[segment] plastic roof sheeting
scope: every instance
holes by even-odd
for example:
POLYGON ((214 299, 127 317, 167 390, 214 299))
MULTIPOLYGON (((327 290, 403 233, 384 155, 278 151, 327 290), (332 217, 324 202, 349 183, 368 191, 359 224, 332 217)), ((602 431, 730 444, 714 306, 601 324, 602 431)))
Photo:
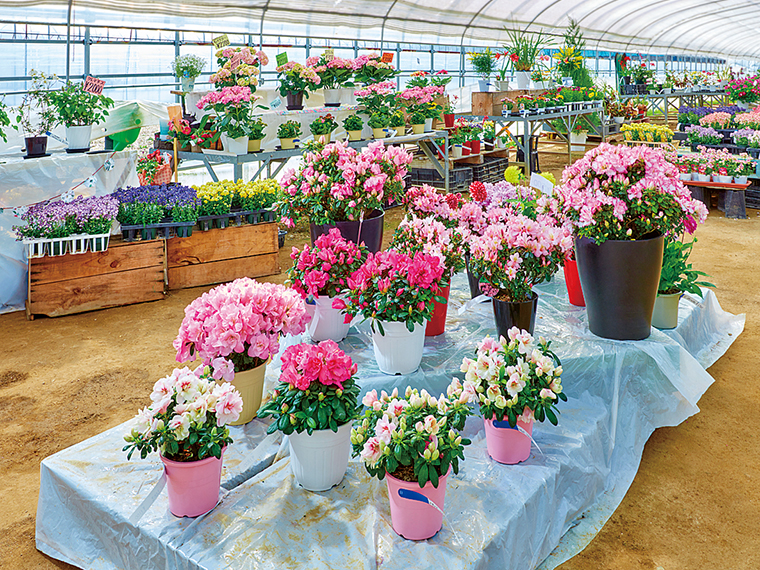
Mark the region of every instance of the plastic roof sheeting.
MULTIPOLYGON (((572 16, 584 29, 588 49, 664 54, 697 54, 735 58, 760 58, 760 43, 756 39, 760 23, 760 2, 756 0, 366 0, 310 0, 303 2, 288 0, 183 0, 149 2, 130 0, 73 0, 74 23, 80 25, 113 25, 148 26, 157 24, 180 29, 189 25, 196 30, 225 30, 251 33, 307 35, 377 40, 379 36, 388 41, 424 41, 434 43, 471 45, 503 43, 507 38, 504 26, 561 35, 572 16)), ((47 14, 46 5, 55 14, 68 4, 67 0, 0 0, 0 7, 22 9, 33 18, 47 14)))

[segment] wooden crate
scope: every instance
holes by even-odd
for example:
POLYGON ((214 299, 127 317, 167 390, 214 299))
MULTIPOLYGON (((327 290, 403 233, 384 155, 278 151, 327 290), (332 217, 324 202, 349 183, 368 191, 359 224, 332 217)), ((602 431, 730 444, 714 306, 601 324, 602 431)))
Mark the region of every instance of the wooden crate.
POLYGON ((278 228, 275 222, 217 229, 202 232, 197 230, 188 238, 171 238, 167 240, 167 265, 168 287, 171 290, 228 282, 241 277, 260 277, 280 273, 278 246, 278 228))
POLYGON ((164 298, 165 261, 165 245, 163 240, 153 240, 127 243, 113 238, 106 252, 88 252, 83 254, 29 259, 28 296, 26 307, 27 318, 32 319, 36 313, 53 317, 112 307, 162 299, 164 298))

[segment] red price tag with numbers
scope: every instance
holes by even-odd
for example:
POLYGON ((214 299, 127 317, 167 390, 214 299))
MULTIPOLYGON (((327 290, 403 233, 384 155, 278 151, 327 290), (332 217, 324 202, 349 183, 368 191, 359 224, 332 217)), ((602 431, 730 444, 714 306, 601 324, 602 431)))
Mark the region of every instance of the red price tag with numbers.
POLYGON ((384 63, 392 63, 394 55, 392 52, 384 52, 382 55, 381 61, 384 63))
POLYGON ((87 76, 84 83, 84 91, 96 95, 102 94, 105 85, 105 81, 95 78, 91 76, 87 76))

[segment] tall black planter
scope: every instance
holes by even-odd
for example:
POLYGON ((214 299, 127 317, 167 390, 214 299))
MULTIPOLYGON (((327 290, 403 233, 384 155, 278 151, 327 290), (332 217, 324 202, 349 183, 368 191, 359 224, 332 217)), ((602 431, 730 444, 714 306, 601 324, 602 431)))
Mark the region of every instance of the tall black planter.
POLYGON ((310 223, 310 237, 313 244, 320 235, 327 234, 333 228, 337 228, 346 240, 356 243, 364 242, 370 252, 375 253, 379 251, 382 247, 384 211, 380 210, 374 210, 371 214, 360 223, 359 221, 341 221, 330 224, 318 225, 310 223))
POLYGON ((482 294, 479 284, 479 276, 472 271, 470 264, 470 254, 466 252, 464 256, 465 258, 466 270, 471 297, 474 298, 482 294))
POLYGON ((647 238, 632 241, 609 240, 600 245, 587 238, 576 238, 575 243, 576 260, 587 310, 589 328, 592 333, 604 338, 620 340, 639 340, 647 338, 651 332, 651 320, 659 282, 663 256, 664 236, 658 232, 647 238))
POLYGON ((528 331, 532 335, 534 331, 538 300, 538 295, 533 291, 531 300, 524 302, 515 302, 501 301, 494 298, 492 300, 495 320, 498 336, 508 338, 507 332, 513 327, 528 331))

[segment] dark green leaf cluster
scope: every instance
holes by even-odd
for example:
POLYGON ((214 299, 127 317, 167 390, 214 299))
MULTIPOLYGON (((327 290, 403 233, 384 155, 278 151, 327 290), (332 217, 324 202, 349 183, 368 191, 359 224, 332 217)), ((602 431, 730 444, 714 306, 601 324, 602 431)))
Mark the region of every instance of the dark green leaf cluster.
POLYGON ((706 273, 693 269, 692 264, 687 262, 692 249, 697 240, 686 243, 676 239, 665 239, 663 262, 658 290, 659 294, 671 294, 679 292, 689 292, 703 297, 700 287, 716 287, 711 283, 698 280, 700 276, 709 277, 706 273))
POLYGON ((96 95, 85 91, 83 83, 68 82, 61 90, 50 91, 47 95, 49 103, 54 107, 57 113, 57 124, 62 124, 67 127, 96 124, 102 121, 108 114, 107 109, 114 106, 113 100, 102 95, 96 95))

